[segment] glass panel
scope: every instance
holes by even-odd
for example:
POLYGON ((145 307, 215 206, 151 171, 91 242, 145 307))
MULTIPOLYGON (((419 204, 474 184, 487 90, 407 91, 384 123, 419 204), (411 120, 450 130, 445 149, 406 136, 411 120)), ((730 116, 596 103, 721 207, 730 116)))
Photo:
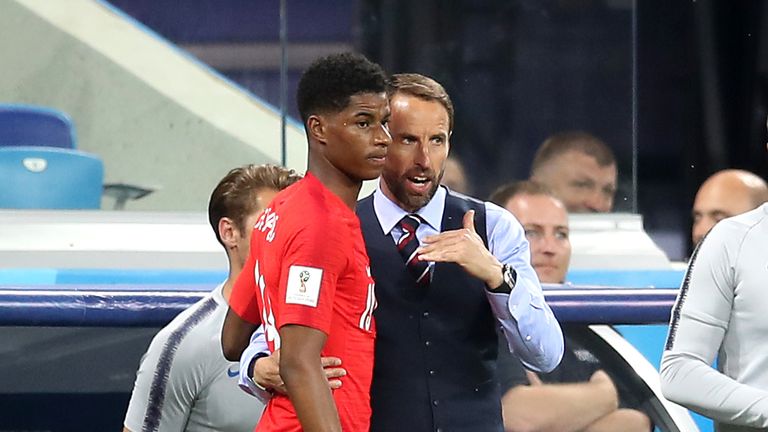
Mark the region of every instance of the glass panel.
POLYGON ((636 192, 633 183, 633 3, 629 1, 530 1, 388 2, 362 0, 356 4, 360 11, 353 44, 392 72, 419 72, 435 78, 446 87, 456 107, 456 124, 452 142, 452 154, 463 161, 471 184, 471 193, 485 198, 501 183, 528 178, 536 149, 552 134, 576 130, 585 131, 603 140, 615 153, 620 173, 613 211, 632 211, 636 192))

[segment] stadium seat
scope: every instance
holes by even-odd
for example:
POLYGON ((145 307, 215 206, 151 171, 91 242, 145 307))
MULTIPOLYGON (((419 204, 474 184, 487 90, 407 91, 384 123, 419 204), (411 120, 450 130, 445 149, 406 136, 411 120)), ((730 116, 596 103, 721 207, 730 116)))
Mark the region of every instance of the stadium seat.
POLYGON ((7 104, 0 104, 0 147, 7 146, 36 146, 53 147, 75 149, 75 136, 74 127, 68 116, 57 110, 50 108, 29 105, 7 104))
POLYGON ((31 209, 100 209, 104 173, 103 162, 97 156, 77 150, 42 147, 0 147, 0 208, 31 209))

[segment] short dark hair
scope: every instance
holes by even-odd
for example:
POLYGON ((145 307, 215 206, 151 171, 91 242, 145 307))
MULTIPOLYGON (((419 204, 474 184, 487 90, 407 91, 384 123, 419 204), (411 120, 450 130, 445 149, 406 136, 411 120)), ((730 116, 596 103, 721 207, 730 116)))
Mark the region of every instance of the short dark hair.
POLYGON ((554 196, 550 189, 543 184, 529 180, 522 180, 509 183, 499 186, 490 196, 488 200, 504 208, 508 202, 517 195, 527 194, 525 195, 544 195, 554 197, 554 196))
POLYGON ((220 218, 227 217, 233 220, 238 230, 243 231, 246 217, 255 210, 256 201, 254 196, 260 189, 267 188, 281 191, 302 178, 294 170, 269 164, 259 165, 250 164, 230 170, 228 174, 221 179, 211 194, 208 207, 208 219, 218 241, 223 245, 218 228, 220 218))
POLYGON ((592 157, 596 160, 599 166, 604 167, 617 163, 613 151, 601 140, 588 132, 580 131, 568 131, 555 134, 547 138, 539 148, 534 157, 531 169, 531 176, 545 165, 557 157, 571 151, 577 151, 592 157))
POLYGON ((328 112, 338 112, 347 107, 351 96, 362 93, 382 93, 386 91, 386 74, 379 65, 369 60, 361 54, 347 52, 329 55, 315 60, 304 72, 298 85, 297 98, 298 107, 303 123, 313 114, 328 112))
POLYGON ((440 103, 446 109, 449 119, 449 131, 453 131, 454 121, 454 108, 451 100, 448 94, 442 85, 433 79, 423 75, 415 73, 403 73, 392 75, 389 80, 388 91, 390 97, 397 93, 402 93, 419 98, 426 101, 432 101, 440 103))

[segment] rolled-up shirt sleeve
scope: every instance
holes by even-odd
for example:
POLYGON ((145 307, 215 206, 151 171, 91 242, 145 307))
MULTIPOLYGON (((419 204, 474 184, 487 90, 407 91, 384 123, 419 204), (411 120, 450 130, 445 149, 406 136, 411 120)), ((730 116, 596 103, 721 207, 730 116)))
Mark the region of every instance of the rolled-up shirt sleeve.
POLYGON ((256 384, 250 376, 249 371, 249 367, 254 358, 258 355, 264 353, 269 354, 269 350, 263 330, 263 326, 259 326, 256 331, 252 334, 249 345, 243 352, 240 359, 239 374, 238 384, 241 389, 257 398, 266 405, 271 397, 271 393, 256 384))
POLYGON ((549 372, 557 366, 562 358, 564 347, 562 331, 550 307, 546 304, 538 278, 530 262, 530 250, 523 228, 513 215, 506 210, 492 203, 486 203, 486 218, 488 246, 490 251, 500 262, 511 265, 517 273, 517 280, 514 288, 510 294, 501 294, 486 292, 492 309, 502 328, 508 342, 510 351, 514 353, 528 369, 543 372, 549 372))

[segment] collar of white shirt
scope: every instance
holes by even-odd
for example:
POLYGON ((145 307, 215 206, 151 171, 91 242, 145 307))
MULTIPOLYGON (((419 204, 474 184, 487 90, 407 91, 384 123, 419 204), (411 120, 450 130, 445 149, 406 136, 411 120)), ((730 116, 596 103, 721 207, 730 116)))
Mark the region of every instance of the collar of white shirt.
MULTIPOLYGON (((386 196, 384 194, 379 183, 374 193, 373 200, 374 210, 383 232, 385 235, 389 234, 402 218, 409 213, 404 210, 386 196)), ((445 187, 439 186, 435 194, 427 204, 415 213, 428 223, 433 230, 439 232, 443 216, 445 204, 445 198, 447 193, 445 187)))

